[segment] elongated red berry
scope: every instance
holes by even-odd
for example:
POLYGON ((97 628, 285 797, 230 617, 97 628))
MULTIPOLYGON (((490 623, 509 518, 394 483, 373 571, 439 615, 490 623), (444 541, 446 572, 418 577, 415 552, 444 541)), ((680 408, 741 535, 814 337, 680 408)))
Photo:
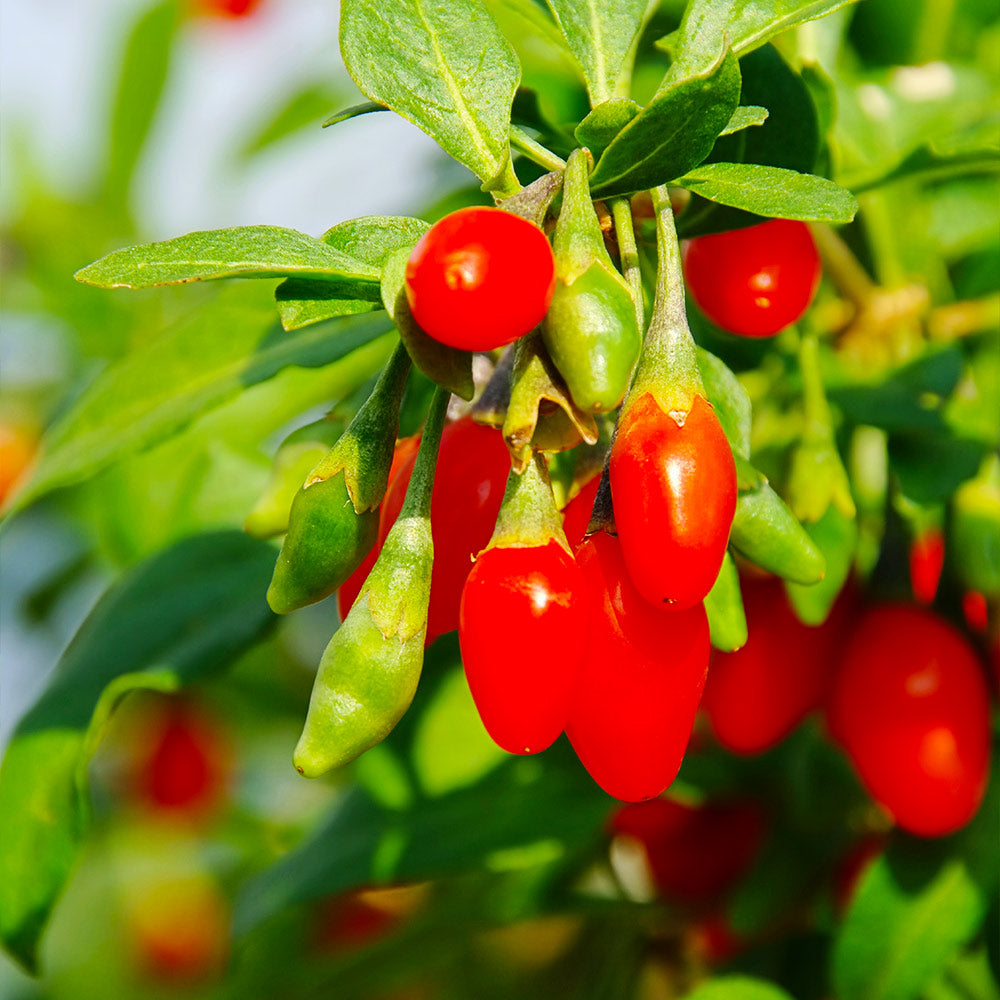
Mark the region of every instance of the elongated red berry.
POLYGON ((650 393, 627 406, 611 450, 610 477, 616 526, 628 572, 639 592, 651 603, 682 609, 699 605, 715 583, 724 556, 735 511, 737 494, 735 463, 732 451, 711 405, 697 394, 689 414, 677 416, 664 412, 650 393))
POLYGON ((607 793, 625 801, 638 801, 656 796, 669 786, 680 768, 707 673, 709 656, 709 634, 706 613, 700 604, 684 611, 652 606, 638 592, 629 578, 617 538, 598 531, 581 545, 576 558, 586 580, 591 616, 590 635, 566 734, 588 772, 607 793))
POLYGON ((549 747, 565 728, 575 681, 586 640, 588 623, 583 577, 572 556, 554 540, 545 546, 490 548, 478 558, 465 584, 461 600, 459 634, 463 662, 470 689, 485 727, 498 745, 512 753, 534 753, 549 747))

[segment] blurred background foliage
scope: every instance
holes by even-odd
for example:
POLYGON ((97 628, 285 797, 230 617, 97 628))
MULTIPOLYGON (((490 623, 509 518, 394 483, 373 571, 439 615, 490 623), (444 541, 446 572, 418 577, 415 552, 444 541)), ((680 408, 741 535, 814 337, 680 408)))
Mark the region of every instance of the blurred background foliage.
MULTIPOLYGON (((390 344, 383 338, 346 357, 290 365, 248 387, 225 387, 205 412, 164 414, 177 428, 161 442, 67 475, 66 485, 6 524, 2 537, 3 739, 35 700, 68 639, 108 585, 117 616, 73 650, 90 681, 46 697, 69 717, 70 745, 91 745, 92 820, 42 944, 37 980, 0 957, 3 997, 303 997, 334 990, 343 998, 633 997, 997 1000, 997 778, 979 817, 957 836, 927 843, 890 828, 814 718, 761 757, 725 753, 700 724, 672 797, 685 806, 751 800, 762 820, 701 831, 725 857, 757 845, 719 884, 685 897, 658 880, 632 838, 610 835, 615 805, 588 780, 564 740, 536 759, 510 759, 485 735, 465 686, 454 635, 434 644, 414 708, 387 741, 329 780, 307 784, 288 766, 318 657, 337 618, 332 600, 276 624, 261 602, 273 557, 232 539, 265 484, 277 441, 332 406, 349 415, 390 344), (152 649, 175 669, 145 675, 105 725, 88 721, 123 663, 148 668, 152 649), (223 598, 229 612, 206 650, 184 650, 170 639, 223 598), (145 586, 158 595, 164 646, 149 638, 145 586), (214 531, 206 556, 170 547, 214 531)), ((261 221, 318 234, 339 220, 368 213, 436 216, 483 197, 470 177, 406 122, 375 114, 320 132, 320 121, 359 98, 336 53, 336 5, 265 0, 241 17, 221 17, 194 3, 37 3, 30 13, 5 0, 0 409, 3 456, 26 454, 103 369, 186 323, 192 346, 218 326, 265 332, 274 326, 270 288, 244 283, 116 294, 76 285, 73 271, 118 246, 214 226, 261 221), (49 26, 58 57, 43 58, 49 26)), ((839 331, 841 349, 821 359, 861 515, 856 566, 881 596, 909 596, 907 544, 924 525, 941 523, 947 502, 998 445, 1000 265, 996 155, 1000 85, 1000 18, 989 0, 866 0, 781 36, 747 78, 766 91, 776 56, 790 78, 769 94, 807 102, 817 120, 815 149, 784 149, 777 106, 753 156, 801 156, 859 194, 861 213, 840 235, 866 273, 829 276, 811 316, 817 332, 839 331)), ((783 457, 797 434, 795 348, 735 341, 692 314, 696 336, 737 370, 755 405, 754 462, 780 482, 783 457)), ((523 63, 529 118, 559 125, 586 113, 586 96, 541 7, 511 0, 488 0, 523 63)), ((659 6, 642 42, 635 92, 652 91, 668 61, 651 43, 677 26, 684 5, 672 0, 659 6)), ((950 552, 937 607, 961 619, 962 573, 950 552)), ((66 742, 35 745, 24 766, 49 766, 66 742)))

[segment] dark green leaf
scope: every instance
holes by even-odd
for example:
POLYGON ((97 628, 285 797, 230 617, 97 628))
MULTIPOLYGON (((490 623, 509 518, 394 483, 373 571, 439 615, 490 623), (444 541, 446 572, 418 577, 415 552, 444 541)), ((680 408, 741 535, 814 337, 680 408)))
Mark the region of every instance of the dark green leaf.
POLYGON ((642 110, 637 103, 627 98, 615 98, 597 105, 575 129, 574 136, 581 147, 588 148, 595 158, 599 158, 610 143, 626 125, 630 123, 642 110))
POLYGON ((472 374, 472 353, 451 347, 432 338, 421 329, 411 314, 405 292, 405 268, 409 253, 403 249, 390 256, 383 269, 382 295, 384 303, 415 366, 438 384, 467 400, 471 400, 475 392, 472 374))
POLYGON ((5 832, 4 852, 0 852, 0 934, 8 948, 29 967, 34 966, 39 935, 71 869, 87 823, 86 767, 104 721, 119 699, 135 687, 168 688, 195 676, 222 668, 248 647, 274 619, 263 598, 273 566, 274 548, 233 531, 190 538, 134 569, 104 595, 84 622, 61 659, 41 698, 20 722, 0 768, 0 822, 5 832))
POLYGON ((768 118, 769 112, 767 108, 756 105, 740 105, 734 111, 729 122, 720 134, 724 136, 750 127, 763 125, 768 118))
POLYGON ((677 80, 700 73, 713 62, 726 36, 735 55, 740 56, 762 45, 771 38, 800 23, 823 16, 844 6, 853 0, 728 0, 720 3, 716 0, 693 0, 687 6, 681 26, 669 36, 657 42, 657 46, 671 53, 673 62, 667 75, 667 80, 677 80))
POLYGON ((106 172, 104 184, 107 199, 124 211, 134 170, 151 128, 167 78, 177 29, 181 21, 182 5, 176 0, 166 0, 144 11, 133 28, 126 47, 111 119, 106 172))
POLYGON ((81 282, 107 288, 143 288, 161 285, 234 277, 270 278, 296 276, 336 280, 353 279, 377 283, 380 279, 378 269, 338 251, 322 241, 296 231, 272 226, 251 226, 191 233, 171 240, 117 250, 77 272, 75 278, 81 282))
POLYGON ((931 430, 940 428, 942 423, 941 409, 944 399, 953 392, 961 376, 963 363, 961 350, 952 346, 929 353, 870 384, 833 386, 828 389, 829 398, 854 422, 880 427, 888 431, 931 430))
POLYGON ((386 105, 369 101, 359 103, 348 107, 328 117, 322 121, 322 127, 326 128, 350 119, 368 114, 391 110, 386 105))
POLYGON ((664 89, 612 140, 597 164, 591 178, 591 190, 596 198, 630 193, 663 184, 684 174, 708 155, 718 135, 727 125, 738 103, 740 91, 739 63, 727 52, 715 60, 701 75, 683 80, 664 89))
POLYGON ((845 223, 852 220, 857 210, 857 201, 850 192, 826 178, 785 169, 746 163, 708 163, 687 172, 676 183, 711 201, 741 209, 763 216, 811 221, 845 223))
POLYGON ((900 487, 904 495, 915 502, 925 504, 941 503, 947 500, 961 484, 975 475, 987 447, 983 442, 956 437, 943 428, 918 431, 895 432, 889 436, 889 451, 890 465, 899 480, 900 487))
POLYGON ((386 332, 390 328, 384 316, 346 318, 286 335, 270 318, 271 307, 258 302, 264 295, 248 295, 246 288, 230 290, 104 371, 48 433, 41 462, 26 489, 18 497, 17 508, 23 507, 55 488, 79 482, 125 456, 141 451, 179 431, 194 418, 250 386, 265 381, 287 366, 319 367, 341 358, 386 332))
POLYGON ((510 109, 520 74, 515 54, 479 0, 452 0, 446 4, 417 0, 387 4, 374 0, 344 0, 341 9, 340 43, 345 65, 363 93, 372 101, 386 105, 425 131, 448 153, 471 169, 483 181, 511 194, 509 152, 510 109))
POLYGON ((368 297, 358 297, 359 288, 340 288, 336 284, 305 279, 288 279, 279 285, 274 294, 283 328, 287 331, 294 331, 314 323, 338 317, 378 311, 384 308, 378 286, 365 286, 363 290, 368 297))
POLYGON ((589 842, 608 812, 608 801, 580 768, 536 759, 510 759, 476 784, 434 799, 422 799, 410 809, 383 811, 357 789, 346 795, 314 837, 246 885, 237 901, 235 919, 237 934, 245 933, 289 905, 373 881, 417 880, 502 865, 509 868, 522 852, 526 865, 541 843, 550 851, 567 852, 589 842))
POLYGON ((918 179, 925 182, 978 173, 995 173, 1000 171, 1000 150, 993 148, 984 148, 941 152, 931 144, 927 143, 914 150, 893 167, 876 174, 855 173, 842 181, 857 194, 904 179, 918 179))
POLYGON ((630 51, 654 4, 647 0, 546 0, 561 28, 572 52, 581 67, 593 107, 612 98, 627 96, 631 65, 630 51))

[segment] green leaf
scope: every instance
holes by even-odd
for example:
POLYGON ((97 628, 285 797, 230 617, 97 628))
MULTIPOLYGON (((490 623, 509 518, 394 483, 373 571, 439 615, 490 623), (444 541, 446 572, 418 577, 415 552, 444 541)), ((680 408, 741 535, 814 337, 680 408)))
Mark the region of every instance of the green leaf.
POLYGON ((791 996, 775 984, 765 980, 738 975, 731 975, 714 978, 703 982, 686 996, 686 1000, 792 1000, 791 996))
POLYGON ((714 61, 724 37, 728 38, 732 50, 738 57, 762 45, 770 39, 796 25, 828 14, 844 6, 853 0, 722 0, 693 0, 687 6, 681 25, 675 32, 656 43, 658 47, 672 53, 673 61, 667 75, 667 80, 676 80, 698 74, 714 61))
POLYGON ((322 123, 322 127, 326 128, 353 118, 379 112, 391 110, 385 105, 369 101, 356 104, 348 107, 327 117, 322 123))
POLYGON ((362 92, 372 101, 386 105, 433 137, 445 151, 468 167, 485 183, 509 194, 518 187, 511 174, 509 141, 510 109, 519 79, 519 67, 515 54, 489 14, 478 0, 403 0, 388 5, 377 0, 344 0, 341 7, 340 43, 345 65, 362 92))
POLYGON ((718 135, 727 125, 738 103, 740 91, 739 64, 729 52, 719 57, 701 75, 683 80, 664 89, 612 140, 598 162, 591 177, 591 191, 594 196, 602 198, 651 188, 677 178, 702 161, 708 155, 718 135))
POLYGON ((338 251, 322 241, 296 231, 272 226, 252 226, 192 233, 166 241, 116 250, 74 274, 77 281, 105 288, 145 288, 154 286, 234 277, 259 278, 298 276, 344 281, 350 279, 364 283, 378 283, 378 269, 338 251))
POLYGON ((240 150, 239 155, 242 159, 248 159, 270 148, 282 140, 308 126, 326 125, 328 109, 336 104, 341 98, 336 89, 328 84, 314 84, 291 95, 257 131, 251 134, 240 150))
POLYGON ((749 397, 733 373, 721 359, 703 348, 697 347, 698 366, 709 400, 712 404, 734 452, 746 460, 750 458, 750 437, 752 418, 752 409, 749 397))
MULTIPOLYGON (((954 853, 954 837, 944 841, 918 841, 912 838, 900 838, 867 870, 834 945, 832 965, 833 989, 842 1000, 916 1000, 945 967, 959 948, 975 934, 996 891, 995 878, 983 885, 964 857, 954 853)), ((995 849, 995 798, 991 811, 985 803, 978 821, 993 826, 993 853, 995 849)))
MULTIPOLYGON (((745 104, 767 108, 767 119, 762 125, 739 133, 729 140, 717 142, 708 158, 708 162, 742 162, 806 172, 811 172, 816 166, 821 136, 814 101, 801 75, 795 72, 772 45, 767 45, 744 56, 740 61, 742 82, 741 101, 745 104)), ((685 237, 729 230, 761 221, 759 216, 715 203, 694 195, 678 219, 678 233, 685 237)))
POLYGON ((842 181, 857 194, 905 179, 918 179, 924 182, 935 181, 952 177, 983 173, 991 174, 1000 171, 1000 150, 994 147, 951 151, 939 151, 932 143, 925 143, 915 149, 894 166, 878 173, 855 173, 842 181))
POLYGON ((370 216, 356 218, 337 224, 322 235, 322 241, 354 259, 381 269, 388 257, 401 248, 412 248, 429 228, 430 224, 421 219, 397 216, 370 216))
POLYGON ((269 317, 270 307, 260 305, 261 294, 247 296, 247 289, 232 289, 105 370, 48 433, 42 458, 32 480, 18 497, 14 509, 21 509, 53 489, 79 482, 123 457, 145 449, 178 432, 194 418, 250 386, 267 380, 289 365, 318 367, 337 360, 388 331, 388 322, 382 316, 345 318, 286 335, 269 317))
POLYGON ((607 814, 609 803, 574 760, 561 763, 550 750, 544 760, 511 758, 474 785, 431 799, 420 799, 409 809, 381 810, 357 788, 339 802, 322 828, 309 840, 245 885, 237 900, 234 919, 236 934, 243 934, 295 903, 314 899, 373 881, 410 881, 480 870, 500 852, 545 844, 550 851, 566 853, 590 842, 607 814))
MULTIPOLYGON (((289 278, 278 286, 275 295, 283 327, 289 331, 330 318, 374 311, 384 308, 379 286, 353 283, 347 284, 309 279, 289 278)), ((321 238, 324 242, 354 259, 381 269, 386 259, 401 248, 411 248, 430 226, 423 220, 405 217, 384 217, 376 216, 351 219, 331 228, 321 238)))
POLYGON ((593 107, 613 97, 627 97, 632 60, 631 51, 642 27, 655 5, 651 0, 584 0, 546 0, 582 70, 593 107))
POLYGON ((720 133, 721 137, 754 126, 762 126, 770 114, 767 108, 756 105, 740 105, 734 111, 729 122, 720 133))
POLYGON ((687 172, 676 183, 711 201, 752 212, 760 216, 794 219, 804 221, 851 222, 857 210, 857 201, 850 192, 826 178, 785 169, 752 164, 728 163, 708 163, 687 172))
POLYGON ((181 21, 182 5, 176 0, 166 0, 145 10, 134 25, 126 46, 111 118, 104 182, 105 198, 125 213, 130 183, 142 150, 148 137, 167 80, 175 38, 181 21))
POLYGON ((432 338, 420 328, 410 311, 405 292, 405 268, 409 253, 404 249, 393 254, 387 261, 383 270, 382 294, 384 303, 415 366, 439 385, 470 401, 475 393, 472 372, 472 353, 451 347, 432 338))
POLYGON ((610 143, 641 111, 640 105, 628 98, 614 98, 597 105, 593 109, 579 124, 574 131, 574 136, 581 147, 588 148, 595 158, 599 158, 610 143))
POLYGON ((974 476, 988 447, 982 442, 956 436, 944 429, 929 429, 918 431, 893 432, 889 437, 889 457, 892 470, 898 478, 901 490, 908 498, 918 503, 930 504, 948 501, 962 483, 974 476))
POLYGON ((30 969, 36 965, 39 936, 71 870, 88 821, 87 763, 106 717, 123 695, 137 687, 169 688, 181 681, 224 667, 253 643, 274 620, 263 598, 273 566, 274 548, 233 531, 190 538, 136 568, 111 588, 91 611, 62 657, 41 698, 20 722, 0 767, 0 825, 4 830, 4 848, 0 855, 0 936, 8 949, 30 969))

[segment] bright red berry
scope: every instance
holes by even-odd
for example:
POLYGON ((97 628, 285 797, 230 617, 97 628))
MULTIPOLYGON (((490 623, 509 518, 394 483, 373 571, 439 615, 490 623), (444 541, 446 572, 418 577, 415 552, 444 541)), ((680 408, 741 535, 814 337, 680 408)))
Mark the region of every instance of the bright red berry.
POLYGON ((563 511, 563 528, 570 548, 575 551, 583 540, 592 516, 594 502, 600 483, 601 475, 597 474, 584 484, 576 495, 567 504, 563 511))
POLYGON ((204 14, 235 18, 246 17, 252 15, 260 0, 195 0, 197 6, 204 14))
POLYGON ((886 605, 869 610, 853 631, 834 680, 828 712, 831 732, 843 746, 873 798, 888 809, 900 827, 920 836, 941 836, 958 830, 972 818, 983 800, 989 771, 990 731, 989 702, 985 678, 974 651, 962 635, 947 622, 924 608, 901 605, 886 605))
POLYGON ((769 337, 798 320, 810 305, 820 279, 821 267, 818 252, 807 226, 797 221, 774 219, 755 226, 697 238, 690 241, 684 260, 685 275, 691 295, 704 314, 715 324, 730 333, 750 337, 769 337))
POLYGON ((797 618, 778 579, 743 581, 743 598, 748 627, 748 640, 744 646, 732 653, 714 652, 702 704, 716 738, 723 747, 739 755, 761 754, 779 743, 812 711, 824 704, 838 653, 842 647, 853 602, 852 594, 843 594, 825 623, 817 628, 805 625, 797 618))
POLYGON ((766 827, 765 815, 760 806, 751 801, 709 803, 701 806, 689 806, 671 799, 659 798, 645 802, 630 804, 621 808, 612 819, 611 828, 615 834, 632 837, 642 843, 653 879, 660 893, 668 898, 690 904, 704 905, 716 901, 748 871, 762 845, 766 827))
POLYGON ((554 540, 545 546, 489 548, 478 558, 465 583, 461 599, 459 637, 468 684, 485 727, 498 745, 512 753, 534 753, 549 747, 565 728, 573 689, 586 640, 588 619, 582 574, 573 557, 554 540))
MULTIPOLYGON (((461 593, 476 556, 490 541, 503 497, 510 468, 510 455, 502 436, 496 429, 478 424, 467 416, 444 427, 435 473, 431 514, 434 557, 426 642, 458 628, 461 593)), ((402 506, 415 461, 415 454, 401 466, 386 495, 380 514, 379 545, 383 543, 402 506)))
POLYGON ((663 411, 652 395, 647 393, 627 407, 611 449, 610 476, 616 526, 629 575, 640 593, 650 602, 680 609, 699 605, 715 583, 724 556, 735 511, 737 495, 735 462, 728 442, 711 405, 701 396, 695 396, 692 408, 680 424, 674 416, 663 411))
POLYGON ((537 326, 545 316, 555 286, 555 265, 552 249, 543 231, 532 222, 499 208, 472 207, 455 211, 432 226, 416 244, 406 266, 406 295, 413 317, 427 334, 445 344, 465 350, 486 351, 511 343, 537 326))
POLYGON ((680 768, 707 673, 709 654, 709 631, 703 605, 677 611, 651 605, 638 592, 628 576, 618 539, 599 531, 583 542, 576 556, 586 582, 591 616, 590 634, 566 733, 587 771, 606 792, 624 801, 638 801, 659 795, 671 783, 680 768))
POLYGON ((926 531, 913 541, 909 554, 909 564, 911 583, 914 598, 921 604, 931 604, 935 599, 943 567, 945 554, 943 533, 938 529, 933 528, 926 531))

